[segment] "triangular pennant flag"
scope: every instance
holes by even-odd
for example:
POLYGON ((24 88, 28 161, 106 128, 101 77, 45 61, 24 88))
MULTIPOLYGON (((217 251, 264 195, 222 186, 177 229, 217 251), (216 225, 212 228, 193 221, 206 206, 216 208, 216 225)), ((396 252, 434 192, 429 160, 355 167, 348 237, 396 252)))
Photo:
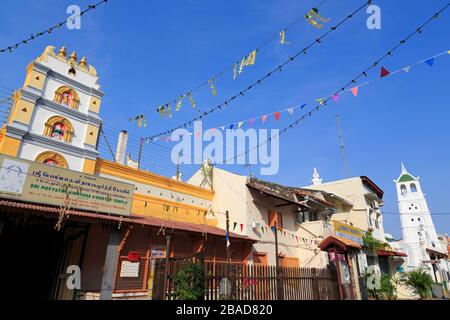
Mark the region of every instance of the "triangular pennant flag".
POLYGON ((166 139, 166 142, 169 142, 171 137, 169 135, 166 139))
POLYGON ((235 230, 237 226, 237 222, 234 222, 233 227, 233 232, 235 230))
POLYGON ((381 67, 381 73, 380 71, 381 78, 388 76, 390 73, 391 72, 386 69, 387 68, 381 67))
POLYGON ((426 63, 431 67, 433 67, 434 63, 434 58, 430 58, 430 59, 425 60, 425 64, 426 63))
POLYGON ((450 56, 450 50, 446 52, 449 54, 450 56))
POLYGON ((278 121, 280 118, 280 112, 275 112, 274 115, 275 119, 278 121))
POLYGON ((323 98, 319 98, 319 99, 314 100, 319 103, 321 105, 323 105, 323 101, 324 99, 323 98))
POLYGON ((301 109, 304 109, 305 106, 306 108, 307 104, 303 104, 302 106, 301 104, 301 109))
POLYGON ((240 227, 241 232, 243 232, 243 224, 241 222, 240 227))
POLYGON ((253 124, 255 120, 254 118, 252 119, 250 119, 249 122, 250 125, 254 125, 253 124))
POLYGON ((279 36, 280 34, 280 42, 283 46, 285 43, 285 30, 281 30, 283 31, 280 31, 279 36))
POLYGON ((267 115, 263 115, 262 118, 262 122, 265 123, 267 119, 267 115))
POLYGON ((287 110, 287 111, 291 116, 294 112, 294 108, 290 108, 288 109, 287 110))
POLYGON ((271 228, 272 232, 275 232, 276 228, 275 230, 275 226, 272 226, 271 228))
POLYGON ((359 91, 358 86, 354 87, 351 89, 352 94, 356 97, 358 94, 358 89, 359 91))
POLYGON ((333 93, 332 98, 334 101, 335 102, 337 103, 339 100, 339 94, 334 94, 333 93))
POLYGON ((225 130, 225 126, 221 126, 220 128, 223 132, 225 130))
POLYGON ((232 124, 229 126, 229 130, 230 128, 231 130, 234 128, 234 124, 232 124))
POLYGON ((242 121, 238 123, 238 129, 241 128, 244 122, 245 121, 242 121))
POLYGON ((411 66, 407 66, 409 67, 405 67, 404 66, 403 71, 407 72, 410 72, 411 66))
POLYGON ((261 227, 262 232, 264 235, 265 229, 264 227, 261 227))

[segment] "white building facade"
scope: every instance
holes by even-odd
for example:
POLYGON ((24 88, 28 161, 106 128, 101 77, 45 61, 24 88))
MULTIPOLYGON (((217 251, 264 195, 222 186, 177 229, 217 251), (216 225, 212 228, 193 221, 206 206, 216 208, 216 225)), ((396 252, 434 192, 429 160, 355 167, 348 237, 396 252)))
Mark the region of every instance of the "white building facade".
POLYGON ((402 163, 402 170, 400 176, 395 180, 400 218, 403 238, 400 242, 400 246, 409 255, 406 259, 405 271, 408 271, 419 268, 424 268, 428 270, 436 282, 441 283, 448 281, 448 267, 446 262, 447 248, 443 247, 438 237, 427 202, 418 177, 414 176, 408 172, 402 163))

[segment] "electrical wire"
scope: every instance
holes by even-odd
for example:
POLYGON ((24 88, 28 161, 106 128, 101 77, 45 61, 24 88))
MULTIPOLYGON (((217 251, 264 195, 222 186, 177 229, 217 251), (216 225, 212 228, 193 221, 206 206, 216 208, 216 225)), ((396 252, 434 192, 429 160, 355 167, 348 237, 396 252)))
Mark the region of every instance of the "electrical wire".
POLYGON ((275 68, 270 71, 262 77, 257 80, 253 82, 246 88, 240 91, 215 107, 212 108, 207 111, 203 112, 203 114, 183 123, 180 125, 173 128, 153 135, 143 139, 152 140, 158 137, 170 134, 177 129, 185 128, 192 125, 196 121, 200 120, 212 113, 228 106, 229 103, 240 97, 245 95, 246 93, 262 83, 274 74, 282 71, 284 67, 293 61, 301 55, 306 54, 309 49, 316 45, 321 44, 323 39, 336 30, 355 15, 366 7, 371 1, 369 0, 349 14, 334 26, 320 36, 314 40, 304 48, 297 52, 275 68))
MULTIPOLYGON (((11 52, 12 52, 14 48, 16 50, 21 46, 28 44, 29 42, 34 40, 46 34, 51 34, 53 30, 55 30, 60 28, 65 24, 66 24, 71 17, 69 17, 63 21, 59 22, 43 31, 33 34, 32 34, 27 38, 12 45, 6 47, 2 49, 0 49, 0 53, 11 52)), ((102 4, 107 2, 109 0, 104 0, 92 5, 88 5, 88 7, 84 10, 80 12, 79 16, 81 16, 90 11, 93 10, 98 6, 102 4)))

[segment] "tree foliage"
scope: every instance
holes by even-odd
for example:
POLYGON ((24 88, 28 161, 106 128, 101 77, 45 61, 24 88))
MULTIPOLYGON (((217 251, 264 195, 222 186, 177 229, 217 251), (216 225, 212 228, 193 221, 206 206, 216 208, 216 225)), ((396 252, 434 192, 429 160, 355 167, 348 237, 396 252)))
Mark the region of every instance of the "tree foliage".
POLYGON ((430 296, 431 288, 432 290, 433 280, 426 270, 422 269, 417 269, 419 270, 414 270, 406 273, 403 280, 403 283, 413 290, 417 294, 419 295, 421 299, 425 299, 430 296))
POLYGON ((202 265, 197 263, 189 262, 184 265, 174 277, 175 295, 177 300, 200 300, 204 298, 205 284, 206 277, 205 276, 205 271, 202 265))

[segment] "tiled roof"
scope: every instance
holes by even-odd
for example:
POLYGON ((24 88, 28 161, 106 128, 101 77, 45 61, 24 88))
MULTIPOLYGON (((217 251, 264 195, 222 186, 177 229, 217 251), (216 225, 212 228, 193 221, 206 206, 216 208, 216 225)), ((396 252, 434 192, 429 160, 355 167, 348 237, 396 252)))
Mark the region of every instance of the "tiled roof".
POLYGON ((336 246, 340 248, 345 251, 347 251, 351 249, 356 249, 360 250, 362 248, 361 245, 353 241, 343 237, 332 235, 324 239, 319 245, 320 249, 324 251, 325 250, 330 246, 336 246))
MULTIPOLYGON (((159 227, 163 226, 168 229, 174 229, 200 233, 207 233, 213 235, 221 236, 225 237, 225 230, 216 227, 172 220, 166 220, 154 217, 146 216, 139 216, 135 215, 127 217, 89 212, 70 209, 66 214, 68 217, 72 216, 94 220, 110 221, 117 222, 137 224, 139 225, 159 227)), ((4 207, 24 209, 23 214, 27 210, 44 213, 59 215, 60 211, 60 208, 46 205, 20 202, 5 200, 0 200, 0 208, 4 207)), ((233 233, 230 232, 230 238, 241 239, 255 242, 257 241, 246 236, 233 233)))

